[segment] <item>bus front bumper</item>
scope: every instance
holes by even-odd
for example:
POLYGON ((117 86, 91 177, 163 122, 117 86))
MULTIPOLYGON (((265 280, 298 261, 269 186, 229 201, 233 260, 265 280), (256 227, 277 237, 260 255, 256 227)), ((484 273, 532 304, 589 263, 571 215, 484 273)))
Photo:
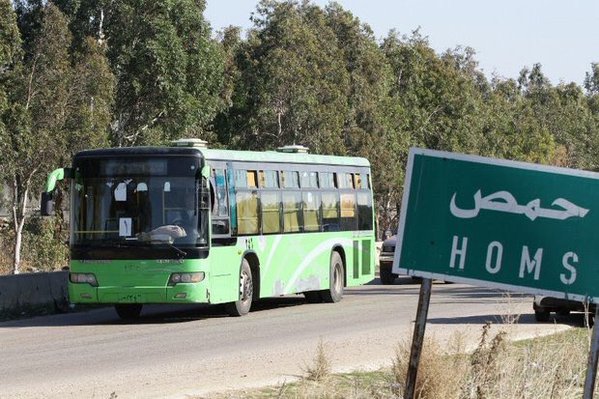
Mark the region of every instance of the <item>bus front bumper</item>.
POLYGON ((162 287, 93 287, 88 284, 74 284, 69 282, 69 298, 71 303, 89 304, 100 303, 110 304, 127 303, 155 304, 166 303, 209 303, 209 292, 203 283, 181 283, 174 286, 162 287))

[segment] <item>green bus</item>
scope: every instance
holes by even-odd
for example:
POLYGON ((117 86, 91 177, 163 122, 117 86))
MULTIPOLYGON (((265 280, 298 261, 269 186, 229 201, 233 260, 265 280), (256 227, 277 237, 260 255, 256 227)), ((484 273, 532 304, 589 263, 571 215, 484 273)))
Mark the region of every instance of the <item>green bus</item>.
POLYGON ((144 304, 202 303, 223 304, 231 316, 248 314, 253 301, 261 298, 303 293, 308 302, 339 302, 345 287, 367 283, 373 279, 375 257, 373 200, 369 162, 365 158, 313 155, 303 146, 286 146, 274 151, 257 152, 210 149, 202 139, 181 139, 166 147, 141 147, 88 150, 76 153, 71 168, 56 169, 49 175, 42 199, 42 215, 54 215, 54 191, 58 180, 70 178, 70 269, 68 289, 71 304, 113 304, 121 319, 138 318, 144 304))

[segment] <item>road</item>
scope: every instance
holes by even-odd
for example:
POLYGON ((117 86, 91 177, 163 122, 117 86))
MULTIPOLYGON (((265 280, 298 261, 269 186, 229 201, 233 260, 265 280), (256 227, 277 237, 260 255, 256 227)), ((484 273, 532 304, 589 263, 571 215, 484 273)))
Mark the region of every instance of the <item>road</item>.
MULTIPOLYGON (((376 280, 368 285, 346 290, 344 300, 336 304, 306 304, 302 296, 277 298, 261 301, 247 317, 228 318, 220 307, 193 306, 181 307, 150 306, 145 309, 140 320, 132 324, 121 322, 112 308, 0 323, 0 398, 108 398, 165 397, 180 398, 220 391, 280 383, 298 378, 314 356, 318 343, 322 340, 335 370, 368 369, 389 365, 398 341, 410 339, 420 286, 408 278, 402 278, 393 286, 383 286, 376 280)), ((562 325, 534 323, 530 298, 458 284, 436 283, 433 288, 426 334, 445 341, 454 332, 463 333, 473 343, 486 320, 499 325, 512 316, 518 323, 503 326, 515 338, 548 333, 569 327, 562 325)))

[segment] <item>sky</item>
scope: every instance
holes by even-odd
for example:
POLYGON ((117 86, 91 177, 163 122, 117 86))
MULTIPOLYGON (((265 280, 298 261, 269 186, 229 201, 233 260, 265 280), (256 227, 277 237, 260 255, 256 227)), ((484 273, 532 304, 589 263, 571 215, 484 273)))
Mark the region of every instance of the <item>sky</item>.
MULTIPOLYGON (((586 72, 591 71, 591 63, 599 61, 599 1, 593 0, 497 0, 493 1, 483 0, 474 1, 458 0, 449 1, 435 0, 338 0, 340 4, 373 29, 378 40, 384 38, 392 28, 403 34, 409 34, 420 27, 420 34, 428 37, 430 45, 439 53, 459 45, 474 47, 479 66, 489 78, 494 75, 504 78, 516 78, 523 67, 531 68, 534 63, 541 63, 543 72, 553 84, 575 82, 582 85, 586 72)), ((257 4, 255 0, 207 0, 205 16, 216 32, 229 25, 236 25, 248 30, 252 25, 249 19, 257 4)), ((329 1, 313 0, 314 3, 324 7, 329 1)))

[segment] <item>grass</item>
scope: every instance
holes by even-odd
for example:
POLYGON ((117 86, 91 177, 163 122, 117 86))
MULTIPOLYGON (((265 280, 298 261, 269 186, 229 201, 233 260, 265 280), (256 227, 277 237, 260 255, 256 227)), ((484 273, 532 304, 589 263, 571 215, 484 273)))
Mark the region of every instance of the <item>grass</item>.
POLYGON ((326 351, 325 345, 321 339, 320 339, 317 347, 315 356, 311 365, 305 366, 304 371, 306 375, 305 378, 310 381, 320 382, 325 380, 330 376, 332 369, 331 360, 330 362, 329 357, 326 351))
MULTIPOLYGON (((416 389, 416 399, 536 399, 540 398, 555 399, 581 398, 590 338, 590 330, 579 328, 545 337, 511 343, 505 331, 492 335, 488 324, 482 329, 477 347, 470 353, 464 353, 464 346, 461 337, 457 335, 444 345, 430 338, 426 339, 421 358, 416 389)), ((265 388, 222 393, 203 397, 213 399, 235 399, 239 398, 260 399, 266 398, 305 399, 314 398, 355 399, 370 398, 381 399, 402 397, 405 386, 405 379, 410 349, 409 339, 397 345, 391 368, 370 372, 355 372, 347 374, 334 374, 317 372, 331 365, 322 342, 318 345, 312 364, 304 369, 305 375, 300 381, 265 388)))

